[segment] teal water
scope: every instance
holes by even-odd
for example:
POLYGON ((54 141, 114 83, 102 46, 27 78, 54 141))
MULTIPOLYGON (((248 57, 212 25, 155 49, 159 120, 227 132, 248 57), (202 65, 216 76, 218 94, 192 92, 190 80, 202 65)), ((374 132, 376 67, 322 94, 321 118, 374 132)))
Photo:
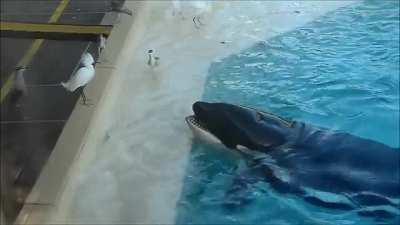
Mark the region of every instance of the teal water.
MULTIPOLYGON (((211 66, 202 100, 214 102, 226 102, 245 105, 265 110, 287 118, 306 122, 317 126, 340 130, 387 144, 393 147, 399 147, 399 29, 399 1, 365 1, 353 6, 340 9, 303 27, 275 38, 259 43, 237 55, 233 55, 211 66)), ((251 202, 238 210, 227 210, 223 205, 233 179, 239 172, 241 160, 226 151, 222 151, 200 143, 195 143, 192 148, 189 165, 187 169, 184 187, 178 206, 176 223, 215 224, 364 224, 388 223, 392 224, 399 221, 377 221, 373 219, 358 216, 355 212, 329 210, 310 205, 295 196, 277 194, 266 183, 255 183, 244 193, 251 202)))

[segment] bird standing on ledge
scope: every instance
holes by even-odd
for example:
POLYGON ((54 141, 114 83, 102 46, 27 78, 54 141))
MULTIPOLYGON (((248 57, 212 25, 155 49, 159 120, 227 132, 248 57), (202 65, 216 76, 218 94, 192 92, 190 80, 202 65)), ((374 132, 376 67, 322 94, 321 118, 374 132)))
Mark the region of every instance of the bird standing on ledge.
POLYGON ((24 72, 26 71, 27 67, 25 66, 19 66, 17 67, 16 68, 16 76, 15 74, 13 89, 18 92, 22 93, 24 96, 27 92, 27 90, 24 77, 24 72))
POLYGON ((80 64, 84 65, 84 66, 78 69, 76 73, 66 82, 61 82, 61 85, 66 89, 71 92, 74 92, 76 89, 81 88, 81 94, 83 101, 83 105, 90 105, 86 102, 88 101, 84 92, 84 87, 94 78, 95 72, 94 65, 93 67, 94 62, 93 58, 90 53, 86 53, 82 56, 80 64))
POLYGON ((27 89, 24 77, 24 72, 26 71, 27 67, 25 66, 19 66, 14 70, 16 70, 13 82, 13 86, 11 92, 11 101, 14 102, 20 98, 22 96, 27 95, 27 89))
POLYGON ((153 58, 154 51, 152 50, 148 50, 148 58, 147 65, 153 68, 157 66, 158 66, 159 62, 159 57, 155 56, 153 58))

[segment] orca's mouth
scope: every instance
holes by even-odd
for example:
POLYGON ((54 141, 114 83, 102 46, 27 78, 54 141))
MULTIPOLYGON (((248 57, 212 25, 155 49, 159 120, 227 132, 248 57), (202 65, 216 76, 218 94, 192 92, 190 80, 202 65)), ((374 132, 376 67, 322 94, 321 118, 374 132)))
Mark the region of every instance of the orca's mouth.
POLYGON ((187 116, 185 119, 188 124, 198 128, 205 131, 210 132, 205 123, 201 122, 195 115, 190 115, 192 116, 187 116))

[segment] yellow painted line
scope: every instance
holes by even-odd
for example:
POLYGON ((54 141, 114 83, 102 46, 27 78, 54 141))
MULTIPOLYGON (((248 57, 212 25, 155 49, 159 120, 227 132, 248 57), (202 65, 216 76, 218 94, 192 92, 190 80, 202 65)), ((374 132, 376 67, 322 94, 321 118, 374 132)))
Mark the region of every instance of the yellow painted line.
POLYGON ((55 10, 53 14, 50 18, 48 22, 51 23, 57 22, 60 17, 70 1, 71 0, 61 0, 61 1, 58 6, 55 10))
POLYGON ((0 102, 1 104, 11 89, 13 85, 14 75, 15 77, 15 72, 13 72, 4 84, 2 88, 1 89, 1 97, 0 102))
POLYGON ((16 32, 20 34, 23 33, 32 35, 36 35, 49 36, 59 34, 59 35, 66 34, 74 34, 78 35, 83 34, 89 34, 97 36, 102 34, 108 36, 111 32, 112 26, 102 25, 82 25, 60 24, 28 23, 4 22, 0 22, 0 28, 2 32, 16 32))
MULTIPOLYGON (((18 62, 17 66, 25 66, 29 65, 35 55, 41 46, 44 40, 42 39, 36 39, 31 45, 31 46, 20 61, 18 62)), ((8 78, 1 89, 0 98, 0 104, 1 104, 12 88, 15 75, 15 72, 12 72, 12 73, 8 78)), ((58 20, 61 16, 67 5, 69 4, 70 0, 61 0, 61 1, 53 13, 48 22, 51 23, 57 22, 58 20)))
POLYGON ((39 49, 41 46, 44 40, 42 39, 36 39, 31 45, 31 46, 20 61, 19 60, 18 66, 27 65, 30 63, 33 57, 39 49))

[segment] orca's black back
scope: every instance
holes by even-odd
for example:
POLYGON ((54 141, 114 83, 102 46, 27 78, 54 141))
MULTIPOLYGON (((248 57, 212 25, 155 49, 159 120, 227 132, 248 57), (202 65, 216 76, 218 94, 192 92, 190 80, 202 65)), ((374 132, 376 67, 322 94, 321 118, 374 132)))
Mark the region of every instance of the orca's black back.
POLYGON ((317 129, 304 125, 301 134, 288 153, 284 151, 275 151, 274 154, 280 166, 287 168, 294 174, 298 181, 304 185, 318 188, 322 190, 338 192, 357 192, 367 191, 391 197, 400 197, 400 150, 392 148, 384 144, 345 133, 337 133, 326 130, 317 129))

